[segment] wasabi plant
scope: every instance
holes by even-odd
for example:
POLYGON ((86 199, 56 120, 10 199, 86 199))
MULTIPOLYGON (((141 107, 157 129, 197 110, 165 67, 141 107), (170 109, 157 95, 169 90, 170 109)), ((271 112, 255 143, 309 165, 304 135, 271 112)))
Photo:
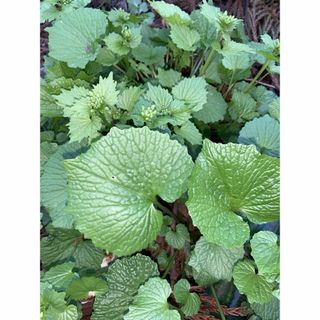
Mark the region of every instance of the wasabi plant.
POLYGON ((230 316, 254 320, 279 320, 279 159, 280 151, 279 136, 280 106, 277 92, 264 85, 263 78, 279 72, 280 41, 265 34, 261 36, 261 42, 250 41, 244 32, 243 22, 205 1, 190 14, 164 1, 129 0, 128 12, 118 9, 107 11, 91 8, 86 0, 43 0, 41 4, 41 20, 49 22, 49 52, 44 63, 45 75, 41 82, 41 320, 59 319, 74 320, 82 319, 84 303, 92 303, 91 320, 118 320, 226 319, 230 316), (162 28, 153 27, 154 15, 161 15, 162 28))

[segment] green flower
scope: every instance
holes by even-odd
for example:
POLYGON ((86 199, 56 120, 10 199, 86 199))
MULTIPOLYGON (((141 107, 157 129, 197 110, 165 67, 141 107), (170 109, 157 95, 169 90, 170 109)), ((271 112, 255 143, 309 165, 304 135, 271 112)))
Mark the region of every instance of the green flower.
POLYGON ((146 107, 143 106, 142 108, 141 115, 145 122, 148 122, 154 120, 158 113, 155 105, 151 105, 151 106, 146 108, 146 107))
POLYGON ((230 33, 236 28, 240 21, 240 20, 231 15, 228 15, 227 11, 218 14, 217 23, 218 31, 225 33, 230 33))

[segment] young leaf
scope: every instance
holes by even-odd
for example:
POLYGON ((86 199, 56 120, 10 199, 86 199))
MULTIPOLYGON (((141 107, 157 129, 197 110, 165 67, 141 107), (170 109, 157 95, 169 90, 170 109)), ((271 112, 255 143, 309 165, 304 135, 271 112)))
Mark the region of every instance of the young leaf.
POLYGON ((118 100, 118 107, 124 110, 131 111, 138 100, 142 93, 142 89, 141 89, 138 87, 128 87, 119 95, 118 100))
POLYGON ((234 282, 240 293, 245 294, 250 304, 255 302, 262 304, 268 302, 273 298, 272 293, 272 285, 262 276, 256 273, 254 263, 246 259, 246 260, 238 262, 234 269, 233 274, 234 282))
POLYGON ((221 246, 216 245, 207 241, 203 236, 196 242, 195 248, 192 252, 190 260, 188 263, 195 271, 194 275, 197 282, 201 285, 205 285, 212 284, 220 280, 225 280, 230 281, 232 276, 232 272, 234 264, 240 259, 242 259, 244 255, 244 251, 243 247, 228 249, 221 246))
POLYGON ((186 121, 180 128, 176 127, 174 128, 174 132, 181 137, 189 142, 194 145, 198 144, 199 146, 202 142, 202 136, 197 127, 190 121, 186 121))
POLYGON ((100 47, 97 41, 98 39, 105 31, 107 23, 106 15, 100 10, 88 8, 81 8, 67 14, 63 14, 59 20, 51 27, 46 29, 49 34, 49 55, 54 58, 61 61, 67 62, 69 66, 74 68, 78 67, 83 69, 89 61, 93 61, 96 57, 100 47))
POLYGON ((158 79, 160 84, 164 87, 171 88, 175 85, 180 81, 182 76, 181 73, 176 71, 172 69, 166 70, 159 68, 158 69, 158 79))
POLYGON ((65 161, 68 177, 69 198, 68 206, 76 221, 78 229, 84 233, 86 238, 90 238, 96 246, 103 248, 117 255, 128 255, 147 247, 156 237, 162 225, 162 214, 153 205, 157 195, 167 202, 174 202, 186 189, 186 180, 190 174, 193 163, 185 148, 175 141, 171 141, 167 135, 151 131, 145 127, 143 128, 133 128, 122 130, 113 127, 109 134, 102 138, 91 147, 88 152, 74 160, 65 161))
POLYGON ((196 49, 196 43, 200 40, 200 36, 198 32, 194 30, 193 30, 187 26, 181 25, 172 25, 171 28, 170 36, 172 40, 177 46, 179 48, 186 51, 195 51, 196 49))
POLYGON ((158 13, 161 17, 165 19, 166 22, 170 24, 181 25, 188 25, 191 23, 191 19, 189 15, 185 12, 183 11, 177 6, 176 5, 167 3, 163 1, 151 1, 150 4, 153 9, 158 12, 158 13))
POLYGON ((149 257, 138 254, 137 255, 116 260, 109 268, 106 275, 108 288, 109 288, 108 292, 104 295, 100 297, 96 297, 94 304, 94 312, 91 318, 93 320, 105 320, 107 314, 112 320, 122 320, 140 286, 146 282, 151 277, 158 276, 159 274, 156 263, 152 261, 149 257))
POLYGON ((66 289, 70 284, 72 281, 74 277, 74 273, 72 271, 75 265, 73 262, 69 262, 55 266, 51 268, 46 272, 45 273, 42 279, 42 281, 46 281, 53 285, 54 287, 58 289, 62 288, 66 289))
POLYGON ((172 88, 172 92, 173 96, 177 99, 184 101, 191 108, 193 112, 201 110, 204 105, 207 101, 207 92, 206 88, 207 84, 203 78, 199 77, 193 77, 189 78, 185 78, 172 88))
POLYGON ((280 142, 280 127, 279 123, 268 115, 266 115, 260 118, 256 118, 251 121, 246 123, 244 127, 241 130, 239 134, 238 142, 244 144, 254 144, 260 152, 272 156, 279 156, 280 142))
POLYGON ((194 117, 199 120, 203 121, 205 123, 213 123, 224 119, 225 114, 228 106, 220 92, 215 88, 213 86, 209 86, 208 89, 207 99, 207 103, 204 105, 202 109, 194 113, 193 114, 194 117))
POLYGON ((233 143, 225 144, 217 144, 205 139, 203 143, 202 151, 198 157, 189 182, 189 198, 187 205, 194 224, 198 227, 207 240, 223 247, 232 248, 241 246, 249 237, 249 227, 236 212, 240 212, 256 223, 262 223, 277 220, 279 216, 279 159, 262 155, 252 146, 238 145, 233 143))
POLYGON ((73 281, 70 286, 67 290, 67 295, 69 295, 72 299, 77 300, 84 300, 88 298, 93 296, 95 297, 103 295, 108 289, 106 281, 103 280, 92 276, 93 277, 82 277, 81 279, 73 281))
POLYGON ((280 121, 280 100, 281 99, 277 98, 273 100, 273 102, 269 105, 269 109, 268 111, 271 116, 272 117, 277 120, 280 121))
POLYGON ((254 235, 251 241, 251 246, 252 250, 251 254, 254 259, 256 264, 258 268, 259 274, 265 276, 269 281, 278 280, 280 271, 280 251, 279 247, 277 243, 278 240, 277 235, 272 232, 268 231, 260 231, 254 235))
POLYGON ((146 283, 139 288, 138 293, 134 298, 133 302, 129 308, 129 312, 124 316, 124 320, 134 320, 139 319, 152 320, 156 319, 161 320, 180 320, 181 318, 177 310, 170 310, 168 305, 167 300, 171 293, 171 289, 169 284, 165 279, 155 278, 150 278, 146 283))
POLYGON ((150 65, 163 66, 164 64, 164 57, 167 51, 166 47, 158 46, 155 47, 147 45, 143 43, 140 43, 140 45, 132 50, 132 54, 136 60, 137 60, 146 64, 146 65, 150 65))
POLYGON ((239 122, 244 122, 252 119, 257 116, 258 116, 257 109, 257 105, 256 101, 252 98, 250 94, 241 92, 237 90, 233 91, 232 99, 230 105, 229 112, 233 120, 237 120, 239 122))
POLYGON ((190 238, 189 233, 185 225, 181 224, 178 224, 176 227, 176 231, 170 230, 166 233, 165 238, 168 244, 174 248, 179 250, 183 248, 185 243, 185 241, 190 241, 190 238))

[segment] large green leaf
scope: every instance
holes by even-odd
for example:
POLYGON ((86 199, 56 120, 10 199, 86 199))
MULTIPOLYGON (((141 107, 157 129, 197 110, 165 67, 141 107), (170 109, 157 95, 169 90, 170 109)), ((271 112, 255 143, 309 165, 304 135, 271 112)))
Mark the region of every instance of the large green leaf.
POLYGON ((194 113, 193 116, 197 119, 202 121, 205 123, 213 123, 224 119, 225 114, 228 106, 220 92, 215 88, 213 86, 209 86, 208 89, 207 102, 200 111, 194 113))
POLYGON ((90 297, 95 296, 100 296, 104 294, 107 290, 108 289, 106 281, 103 280, 93 276, 89 277, 82 277, 81 279, 73 281, 67 291, 67 295, 69 295, 72 299, 79 300, 84 300, 90 297))
POLYGON ((131 254, 147 247, 156 237, 162 225, 162 214, 153 206, 157 196, 168 202, 174 202, 186 189, 186 180, 190 174, 193 164, 186 148, 182 146, 176 141, 170 140, 168 135, 153 131, 146 127, 121 130, 117 128, 112 128, 108 135, 97 142, 84 154, 73 160, 65 161, 68 177, 69 196, 68 201, 69 212, 74 216, 78 229, 98 247, 103 248, 119 256, 131 254))
POLYGON ((249 260, 245 260, 237 263, 234 269, 233 274, 234 282, 240 293, 245 294, 250 304, 251 303, 265 303, 269 301, 273 298, 272 291, 273 286, 261 275, 256 273, 255 266, 253 262, 249 260))
POLYGON ((63 163, 64 158, 70 158, 70 154, 74 157, 76 156, 85 150, 85 144, 75 143, 69 143, 58 147, 58 149, 50 158, 44 166, 44 171, 41 177, 41 201, 43 206, 48 210, 52 220, 53 226, 63 228, 71 228, 73 224, 73 217, 65 211, 67 200, 67 178, 63 163))
POLYGON ((280 267, 280 249, 277 243, 278 239, 277 235, 272 232, 268 231, 260 231, 254 235, 251 241, 251 246, 252 250, 251 254, 254 259, 259 271, 259 274, 263 275, 270 281, 279 279, 280 267))
POLYGON ((107 22, 106 15, 100 10, 88 8, 82 8, 63 15, 52 27, 47 28, 49 35, 49 55, 54 58, 61 61, 67 62, 69 66, 75 68, 77 67, 84 68, 88 62, 93 60, 96 58, 100 45, 96 42, 100 36, 105 33, 107 22))
POLYGON ((240 247, 249 237, 249 226, 237 213, 241 213, 257 224, 277 220, 279 216, 279 159, 259 154, 254 146, 239 145, 231 143, 227 144, 216 144, 206 139, 203 143, 202 151, 199 155, 189 181, 189 198, 187 205, 194 224, 198 228, 208 241, 229 248, 240 247))
POLYGON ((117 320, 122 320, 125 313, 129 308, 129 306, 138 290, 141 284, 143 284, 151 277, 159 275, 156 263, 152 261, 149 257, 138 254, 135 256, 129 257, 125 257, 121 259, 117 259, 109 268, 106 275, 109 291, 104 295, 100 297, 96 297, 94 304, 94 312, 92 316, 92 320, 105 320, 107 314, 110 319, 117 320))
POLYGON ((192 252, 191 257, 188 263, 194 270, 194 276, 197 282, 201 285, 205 285, 212 284, 220 280, 231 280, 233 267, 236 262, 244 257, 244 251, 243 247, 228 249, 209 242, 202 236, 196 243, 195 248, 192 252))
POLYGON ((124 316, 124 320, 135 320, 139 319, 150 320, 181 320, 180 316, 177 310, 170 310, 168 305, 167 300, 171 293, 171 289, 169 284, 165 279, 155 278, 150 278, 146 283, 140 287, 138 293, 134 298, 133 302, 129 308, 129 312, 124 316))
POLYGON ((263 320, 279 320, 280 318, 280 302, 278 298, 274 297, 268 302, 263 304, 253 303, 252 302, 251 306, 255 313, 257 315, 263 320))
POLYGON ((197 47, 196 46, 196 45, 200 39, 200 35, 197 31, 193 30, 187 26, 181 25, 172 25, 171 28, 170 36, 172 40, 177 46, 177 47, 186 51, 195 51, 197 47))
POLYGON ((241 130, 239 135, 238 142, 244 144, 254 144, 261 153, 267 154, 271 156, 278 156, 280 148, 280 127, 279 122, 272 118, 268 114, 260 118, 256 118, 251 121, 246 123, 245 125, 241 130))

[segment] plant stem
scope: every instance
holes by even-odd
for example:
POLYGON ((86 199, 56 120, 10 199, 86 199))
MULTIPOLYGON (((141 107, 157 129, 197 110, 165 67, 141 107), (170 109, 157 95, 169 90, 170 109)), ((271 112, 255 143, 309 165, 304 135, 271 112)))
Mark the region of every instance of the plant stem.
POLYGON ((229 92, 233 86, 233 82, 235 70, 233 70, 231 78, 229 83, 228 88, 224 96, 224 98, 226 98, 229 92))
POLYGON ((126 74, 126 72, 121 68, 117 65, 115 63, 114 67, 119 71, 124 74, 126 74))
POLYGON ((174 216, 173 212, 159 202, 160 201, 155 200, 154 203, 156 206, 156 207, 160 209, 165 213, 171 216, 171 217, 175 217, 174 216))
POLYGON ((247 93, 258 79, 268 66, 270 62, 271 61, 267 59, 259 71, 253 79, 245 88, 243 92, 246 93, 247 93))
POLYGON ((172 266, 174 262, 175 253, 174 255, 173 253, 173 255, 169 257, 168 265, 167 266, 162 276, 161 277, 163 280, 166 277, 172 266))
POLYGON ((211 50, 206 60, 204 65, 203 66, 200 70, 200 76, 204 75, 211 62, 213 57, 216 50, 217 49, 215 43, 216 45, 216 40, 212 45, 211 50))
POLYGON ((215 300, 216 301, 220 316, 222 320, 226 320, 222 309, 220 304, 216 293, 213 285, 211 285, 210 288, 215 300))

